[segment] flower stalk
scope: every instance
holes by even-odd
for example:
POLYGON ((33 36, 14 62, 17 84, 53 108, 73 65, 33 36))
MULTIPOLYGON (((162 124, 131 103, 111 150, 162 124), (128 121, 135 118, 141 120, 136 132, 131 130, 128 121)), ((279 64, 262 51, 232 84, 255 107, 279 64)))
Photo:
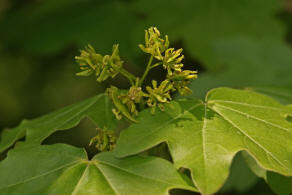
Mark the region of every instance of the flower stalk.
POLYGON ((151 55, 148 63, 143 75, 139 83, 139 86, 142 86, 143 82, 145 79, 147 75, 151 69, 151 65, 153 60, 153 56, 151 55))

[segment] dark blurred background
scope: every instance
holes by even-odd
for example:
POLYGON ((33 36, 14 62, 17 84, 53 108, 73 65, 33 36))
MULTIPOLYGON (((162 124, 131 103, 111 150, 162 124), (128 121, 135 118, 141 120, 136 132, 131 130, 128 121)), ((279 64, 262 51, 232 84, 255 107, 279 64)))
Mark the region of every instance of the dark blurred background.
MULTIPOLYGON (((119 43, 121 55, 125 62, 125 68, 138 74, 142 74, 143 68, 147 60, 137 46, 144 38, 144 30, 151 26, 157 26, 163 34, 168 34, 173 47, 183 47, 186 58, 185 63, 187 68, 199 70, 199 79, 192 83, 193 97, 203 97, 207 90, 219 86, 242 87, 248 86, 261 87, 292 91, 292 1, 274 0, 121 0, 0 0, 0 129, 14 127, 24 118, 29 119, 33 118, 100 93, 112 83, 121 87, 127 87, 127 81, 119 77, 101 84, 97 83, 94 78, 80 78, 75 76, 79 66, 74 62, 74 56, 79 54, 79 50, 90 43, 102 54, 110 53, 113 43, 119 43)), ((273 194, 262 180, 257 179, 249 170, 239 156, 233 165, 231 176, 233 182, 229 180, 220 194, 273 194), (240 177, 236 176, 235 172, 241 172, 240 177)), ((78 142, 80 146, 87 142, 92 132, 83 140, 75 136, 70 137, 72 143, 78 142)), ((148 77, 149 82, 152 78, 159 79, 164 77, 163 71, 159 70, 148 77)), ((80 124, 83 129, 89 125, 80 124)))

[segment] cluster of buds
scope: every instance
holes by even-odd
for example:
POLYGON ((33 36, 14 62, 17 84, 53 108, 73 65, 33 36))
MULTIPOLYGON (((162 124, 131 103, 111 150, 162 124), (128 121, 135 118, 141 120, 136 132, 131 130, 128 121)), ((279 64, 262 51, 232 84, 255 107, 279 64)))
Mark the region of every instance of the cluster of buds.
POLYGON ((95 49, 90 45, 83 50, 81 50, 81 52, 80 56, 76 56, 75 58, 76 60, 80 65, 81 72, 77 73, 77 76, 89 76, 94 72, 98 82, 101 82, 105 80, 109 77, 113 78, 119 73, 123 63, 120 58, 119 53, 119 45, 115 44, 117 45, 113 45, 112 54, 103 56, 100 54, 96 53, 95 49))
POLYGON ((174 48, 169 48, 169 41, 167 35, 164 40, 160 38, 160 33, 154 26, 145 31, 145 37, 146 47, 140 44, 140 47, 143 51, 152 55, 156 59, 160 62, 167 71, 167 78, 157 88, 157 82, 155 81, 152 82, 153 88, 147 86, 146 89, 149 94, 147 102, 148 106, 152 107, 152 112, 154 112, 156 106, 163 110, 164 108, 163 104, 167 103, 171 100, 170 91, 178 91, 182 95, 188 95, 192 92, 188 85, 190 81, 197 78, 197 71, 182 70, 183 66, 184 66, 182 62, 184 58, 184 55, 181 55, 182 49, 175 50, 174 48))
POLYGON ((164 80, 158 87, 157 85, 157 81, 153 80, 152 82, 152 86, 154 87, 147 86, 146 89, 148 93, 146 96, 148 97, 147 104, 150 108, 151 106, 151 113, 154 113, 157 106, 162 110, 164 110, 164 103, 167 103, 172 99, 170 95, 170 92, 173 88, 173 86, 169 80, 164 80))
POLYGON ((138 114, 136 104, 140 103, 146 94, 143 92, 141 87, 132 86, 128 91, 123 90, 119 90, 119 89, 113 86, 112 86, 106 90, 109 96, 112 100, 115 106, 116 107, 112 110, 118 120, 122 119, 122 115, 123 115, 130 120, 134 122, 138 122, 134 119, 138 114))
POLYGON ((184 70, 182 71, 174 71, 173 74, 169 75, 167 75, 167 79, 171 81, 175 90, 178 90, 179 93, 184 96, 190 95, 192 92, 188 85, 190 81, 197 78, 197 71, 184 70))
POLYGON ((86 49, 81 51, 81 55, 76 57, 77 62, 79 62, 82 72, 76 74, 80 76, 87 76, 94 73, 100 83, 110 77, 114 77, 119 73, 128 78, 131 84, 130 90, 120 90, 116 87, 112 86, 107 89, 107 94, 112 100, 115 107, 112 111, 119 120, 124 116, 131 121, 137 122, 135 118, 138 114, 137 104, 142 105, 139 107, 143 108, 145 101, 150 108, 153 114, 158 106, 161 110, 165 109, 164 104, 168 103, 172 100, 171 95, 172 92, 177 91, 182 95, 188 95, 192 92, 190 88, 187 87, 190 81, 197 78, 197 71, 183 70, 184 66, 182 62, 184 58, 182 54, 182 49, 175 50, 174 48, 169 48, 169 41, 167 36, 163 39, 159 31, 156 27, 151 27, 145 31, 145 45, 140 44, 139 46, 143 52, 150 54, 150 59, 144 74, 141 78, 136 77, 127 71, 122 67, 123 63, 120 59, 118 45, 114 45, 113 48, 112 55, 107 55, 103 56, 96 53, 93 47, 89 45, 86 49), (158 66, 162 65, 163 68, 167 70, 167 75, 165 80, 158 85, 157 81, 152 81, 152 86, 146 86, 146 92, 143 92, 142 85, 143 82, 150 69, 158 66), (152 64, 153 59, 158 63, 152 64))
POLYGON ((89 144, 90 146, 95 143, 96 143, 95 146, 98 150, 102 152, 103 151, 112 151, 114 148, 116 144, 117 139, 114 133, 114 131, 110 130, 109 130, 105 127, 104 129, 98 128, 97 129, 97 135, 91 139, 89 144))
POLYGON ((147 30, 145 30, 145 46, 141 44, 139 46, 143 52, 150 54, 156 58, 158 60, 162 60, 163 58, 162 54, 169 46, 169 42, 167 34, 165 37, 165 40, 159 37, 161 36, 159 30, 155 27, 151 27, 147 30))
POLYGON ((167 71, 168 75, 172 75, 173 71, 181 71, 181 70, 183 66, 182 61, 184 57, 184 55, 181 55, 181 54, 183 50, 181 49, 175 50, 174 48, 170 48, 165 51, 165 55, 163 59, 163 67, 168 70, 167 71))

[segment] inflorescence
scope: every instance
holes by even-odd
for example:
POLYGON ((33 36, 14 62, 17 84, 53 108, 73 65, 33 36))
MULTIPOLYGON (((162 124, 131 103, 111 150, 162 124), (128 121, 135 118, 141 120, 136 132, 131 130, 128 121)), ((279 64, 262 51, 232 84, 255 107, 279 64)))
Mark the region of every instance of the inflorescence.
MULTIPOLYGON (((145 30, 145 45, 140 44, 139 46, 142 51, 150 55, 144 74, 140 77, 135 76, 123 68, 123 62, 119 55, 119 45, 117 44, 113 45, 112 54, 110 55, 103 55, 96 53, 95 49, 89 44, 83 51, 82 49, 80 56, 74 57, 80 66, 81 72, 77 73, 77 76, 88 76, 93 74, 96 76, 98 83, 104 81, 111 77, 112 78, 119 74, 123 75, 129 80, 131 87, 127 90, 121 90, 114 86, 112 86, 106 90, 108 95, 116 107, 112 110, 118 120, 121 120, 123 116, 130 120, 130 121, 137 122, 136 117, 138 114, 138 104, 140 108, 146 105, 151 108, 151 113, 154 114, 157 107, 163 110, 165 109, 164 105, 172 100, 171 96, 173 92, 177 91, 184 96, 192 93, 191 89, 187 86, 190 81, 197 78, 197 71, 187 70, 183 70, 184 65, 183 63, 184 55, 182 55, 182 49, 169 48, 170 43, 167 34, 163 39, 159 31, 156 27, 151 27, 147 30, 145 30), (152 80, 152 86, 147 86, 143 89, 143 83, 149 71, 158 66, 163 67, 167 73, 165 80, 163 80, 159 85, 156 80, 152 80)), ((112 135, 107 135, 103 130, 99 130, 99 137, 97 137, 92 141, 100 141, 108 136, 111 137, 112 135)), ((100 150, 105 149, 105 146, 101 145, 97 145, 100 150)))

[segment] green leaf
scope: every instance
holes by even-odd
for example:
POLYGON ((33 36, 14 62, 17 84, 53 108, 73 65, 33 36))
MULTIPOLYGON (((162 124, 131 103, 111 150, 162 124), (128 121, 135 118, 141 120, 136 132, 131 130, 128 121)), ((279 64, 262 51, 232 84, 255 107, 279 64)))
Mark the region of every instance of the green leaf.
POLYGON ((20 147, 9 152, 7 158, 0 163, 0 194, 18 195, 19 194, 25 195, 38 194, 60 194, 64 195, 68 194, 79 194, 121 195, 140 194, 140 193, 152 195, 168 194, 168 190, 175 188, 185 189, 194 191, 195 190, 175 169, 169 161, 154 157, 141 157, 137 156, 121 159, 116 159, 111 152, 99 153, 91 160, 87 160, 86 152, 82 149, 63 144, 57 144, 53 145, 48 145, 28 147, 20 147))
POLYGON ((266 181, 267 177, 266 179, 266 173, 267 171, 261 167, 255 159, 250 155, 246 152, 242 152, 242 154, 250 169, 254 174, 260 178, 264 179, 266 181))
POLYGON ((177 168, 182 167, 190 169, 192 174, 193 181, 201 193, 206 194, 211 194, 216 192, 224 183, 228 175, 231 162, 235 154, 239 151, 245 150, 254 157, 263 168, 277 172, 286 175, 292 175, 292 123, 286 120, 286 114, 292 114, 292 110, 280 104, 274 100, 266 96, 258 94, 254 92, 224 88, 217 88, 209 92, 204 102, 192 99, 188 100, 180 100, 174 103, 164 112, 158 112, 154 115, 151 115, 149 110, 140 113, 138 120, 140 123, 134 124, 124 131, 121 134, 117 144, 116 153, 117 157, 122 157, 139 153, 152 147, 162 142, 167 142, 174 163, 177 168))
POLYGON ((109 129, 115 128, 116 120, 114 116, 111 111, 112 105, 110 100, 106 95, 102 94, 91 98, 76 104, 71 105, 59 110, 49 114, 33 120, 24 120, 18 127, 11 129, 7 129, 2 132, 0 142, 0 153, 11 146, 19 139, 25 136, 25 144, 39 144, 46 138, 56 131, 69 129, 76 126, 83 118, 87 117, 93 121, 97 126, 101 128, 106 127, 109 129))
POLYGON ((258 92, 264 94, 265 94, 275 99, 276 99, 283 104, 292 104, 292 89, 287 88, 271 87, 250 87, 252 88, 247 88, 247 89, 258 92))
POLYGON ((292 193, 292 177, 287 177, 271 172, 267 172, 267 182, 273 191, 278 195, 291 195, 292 193))
POLYGON ((243 154, 245 155, 243 155, 247 162, 249 167, 258 177, 263 178, 273 191, 278 195, 290 195, 292 192, 292 177, 288 177, 274 173, 276 172, 267 171, 258 165, 258 164, 251 156, 246 153, 243 154))

